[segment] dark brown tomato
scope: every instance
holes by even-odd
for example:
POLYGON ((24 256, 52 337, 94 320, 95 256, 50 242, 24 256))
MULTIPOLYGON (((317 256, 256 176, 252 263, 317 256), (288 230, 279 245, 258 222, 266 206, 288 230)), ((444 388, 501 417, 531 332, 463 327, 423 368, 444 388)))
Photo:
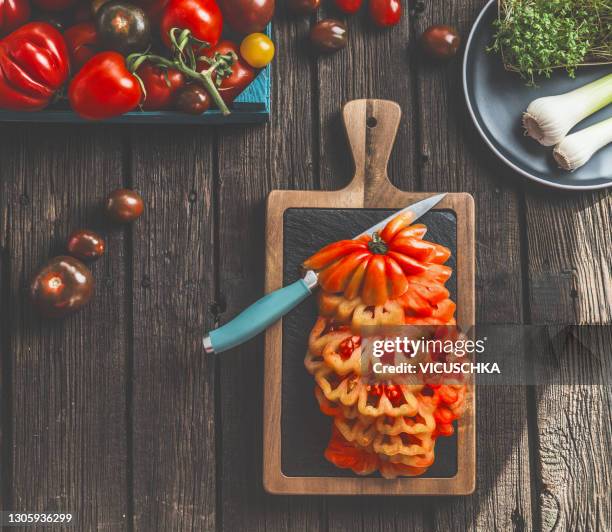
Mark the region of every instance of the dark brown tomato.
POLYGON ((224 19, 234 31, 242 35, 258 32, 262 31, 270 21, 274 13, 275 5, 275 0, 219 0, 219 5, 221 9, 224 19))
POLYGON ((83 230, 77 230, 71 233, 68 239, 67 246, 67 250, 69 254, 81 260, 94 260, 102 256, 105 250, 105 241, 100 235, 93 231, 85 229, 83 230))
POLYGON ((30 287, 30 299, 38 311, 45 317, 59 318, 64 317, 78 310, 88 303, 92 296, 94 288, 94 282, 92 274, 85 264, 73 257, 67 256, 57 256, 47 262, 34 278, 30 287))
POLYGON ((199 115, 209 109, 211 104, 211 97, 205 89, 197 85, 188 85, 179 92, 177 97, 176 104, 177 109, 180 111, 188 114, 199 115))
POLYGON ((144 210, 144 203, 142 197, 135 191, 128 189, 117 189, 108 196, 105 203, 105 211, 108 217, 113 221, 119 223, 126 223, 134 221, 141 216, 144 210))
POLYGON ((450 26, 444 25, 434 25, 426 29, 421 36, 420 41, 421 47, 426 54, 431 57, 438 60, 451 58, 456 55, 461 43, 461 39, 456 29, 450 26))
POLYGON ((313 45, 318 51, 326 53, 331 53, 346 47, 347 43, 347 29, 345 24, 338 20, 329 18, 321 20, 311 28, 310 35, 310 40, 313 45))
POLYGON ((145 52, 151 41, 150 24, 148 18, 143 10, 134 5, 117 1, 111 1, 101 6, 96 15, 96 26, 100 41, 104 45, 104 49, 116 51, 126 55, 133 52, 145 52))
POLYGON ((320 6, 320 0, 288 0, 288 5, 290 10, 294 13, 301 15, 306 15, 314 13, 320 6))

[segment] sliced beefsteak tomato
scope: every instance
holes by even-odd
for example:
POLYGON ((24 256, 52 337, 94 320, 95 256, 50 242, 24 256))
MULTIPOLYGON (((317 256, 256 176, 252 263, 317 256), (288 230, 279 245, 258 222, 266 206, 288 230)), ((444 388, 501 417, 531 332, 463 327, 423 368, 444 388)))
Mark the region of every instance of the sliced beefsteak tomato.
POLYGON ((36 22, 24 25, 0 41, 0 108, 25 111, 37 111, 47 107, 69 76, 69 57, 67 48, 63 38, 59 31, 49 24, 36 22))
POLYGON ((410 225, 410 216, 400 215, 390 221, 380 233, 351 240, 343 240, 326 246, 303 263, 304 268, 318 271, 320 288, 331 293, 343 293, 348 300, 360 297, 366 305, 383 305, 388 299, 395 299, 409 292, 412 300, 410 307, 419 310, 418 314, 429 315, 435 309, 437 304, 449 296, 443 285, 451 274, 451 269, 441 265, 450 257, 450 250, 440 245, 423 240, 426 228, 423 224, 410 225))
POLYGON ((221 36, 223 25, 223 18, 220 9, 215 0, 169 0, 161 19, 161 36, 164 43, 171 49, 171 42, 169 36, 169 32, 174 28, 187 29, 191 31, 194 37, 213 46, 218 43, 221 36))
POLYGON ((0 0, 0 37, 8 34, 24 24, 30 19, 31 10, 29 0, 0 0))
POLYGON ((110 51, 97 54, 85 64, 71 82, 69 88, 69 100, 74 111, 84 118, 94 120, 99 120, 121 115, 132 110, 138 106, 143 96, 140 82, 126 67, 125 59, 120 53, 110 51))

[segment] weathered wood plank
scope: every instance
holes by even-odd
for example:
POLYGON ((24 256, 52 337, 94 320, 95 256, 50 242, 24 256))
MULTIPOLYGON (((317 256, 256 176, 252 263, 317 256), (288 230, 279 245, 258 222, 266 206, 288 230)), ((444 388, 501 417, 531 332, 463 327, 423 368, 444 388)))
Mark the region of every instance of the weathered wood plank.
MULTIPOLYGON (((519 198, 515 185, 519 178, 493 159, 472 126, 463 101, 460 72, 460 57, 446 64, 433 64, 418 54, 419 77, 417 98, 421 128, 419 137, 422 183, 425 190, 438 191, 454 190, 473 193, 476 202, 477 266, 477 323, 520 323, 522 319, 521 264, 519 212, 519 198)), ((444 501, 435 505, 434 526, 436 530, 530 530, 532 518, 531 505, 526 389, 521 387, 481 386, 477 391, 477 490, 471 497, 444 501)), ((431 24, 449 23, 456 26, 465 40, 477 14, 484 4, 483 0, 463 0, 458 2, 426 3, 426 10, 413 21, 418 36, 431 24)))
MULTIPOLYGON (((281 188, 312 188, 317 184, 313 172, 315 152, 312 144, 313 120, 310 64, 302 40, 309 25, 307 20, 293 17, 287 13, 284 3, 277 3, 277 21, 273 30, 278 53, 273 66, 273 82, 271 123, 266 127, 242 128, 224 128, 219 130, 219 282, 220 322, 225 322, 263 295, 265 252, 264 240, 265 228, 265 200, 270 190, 281 188)), ((262 488, 263 338, 258 338, 220 356, 220 388, 219 393, 220 415, 224 422, 222 428, 220 481, 222 529, 227 531, 244 530, 318 530, 321 518, 321 499, 278 497, 266 495, 262 488)))
POLYGON ((153 131, 133 128, 131 165, 133 185, 145 199, 145 214, 133 227, 133 275, 131 288, 133 297, 133 328, 132 441, 134 530, 214 530, 216 524, 214 359, 205 357, 201 343, 203 334, 214 323, 211 308, 215 293, 214 196, 213 132, 208 128, 177 128, 153 131))
POLYGON ((90 305, 74 316, 61 321, 44 320, 36 316, 27 300, 27 288, 31 277, 39 266, 51 256, 63 253, 68 232, 79 227, 100 228, 101 222, 97 204, 106 193, 122 183, 121 140, 110 128, 94 128, 41 126, 35 127, 11 126, 0 129, 0 172, 2 236, 8 287, 3 304, 3 321, 10 336, 5 340, 11 361, 11 447, 8 456, 12 486, 9 493, 13 510, 73 512, 78 530, 89 530, 101 528, 119 530, 126 528, 127 513, 125 373, 127 334, 125 290, 125 247, 122 231, 107 235, 107 254, 91 267, 97 284, 95 297, 90 305))
POLYGON ((388 174, 393 184, 405 190, 416 190, 418 185, 415 147, 417 131, 416 112, 413 96, 414 74, 408 53, 410 34, 410 24, 407 8, 404 4, 405 12, 400 23, 392 28, 378 29, 373 26, 367 15, 342 18, 332 5, 319 9, 319 18, 334 17, 346 22, 349 36, 347 48, 329 56, 323 55, 317 59, 318 106, 320 155, 319 171, 321 187, 325 189, 337 189, 347 184, 353 174, 353 165, 348 147, 344 141, 345 135, 340 116, 341 107, 349 100, 364 98, 388 99, 399 103, 403 114, 398 131, 394 149, 391 155, 388 174))
MULTIPOLYGON (((395 27, 382 30, 374 28, 366 13, 361 16, 346 17, 350 41, 346 49, 330 56, 322 56, 317 59, 317 75, 319 86, 319 124, 320 162, 319 169, 321 188, 331 190, 339 188, 347 184, 353 174, 353 165, 340 116, 343 104, 350 100, 362 98, 388 99, 397 102, 403 111, 394 147, 389 161, 388 174, 392 183, 404 190, 418 190, 419 184, 415 154, 417 128, 414 101, 414 74, 408 51, 411 32, 407 6, 404 2, 405 13, 400 23, 395 27)), ((339 498, 328 504, 327 519, 329 530, 386 530, 395 528, 403 530, 424 530, 429 519, 430 506, 421 499, 405 499, 391 511, 391 499, 369 498, 366 504, 359 504, 355 499, 339 498)), ((343 19, 330 5, 320 11, 319 18, 330 17, 343 19)))
MULTIPOLYGON (((555 194, 538 189, 526 193, 526 208, 529 266, 529 307, 533 323, 588 324, 612 324, 612 250, 609 243, 612 230, 612 197, 606 192, 579 195, 555 194)), ((612 528, 612 506, 609 495, 612 488, 612 464, 609 457, 612 438, 609 423, 612 406, 612 387, 576 385, 539 386, 536 393, 537 413, 537 454, 539 519, 543 530, 608 530, 612 528)), ((574 353, 576 382, 584 383, 595 377, 593 367, 578 353, 574 353)), ((608 341, 603 341, 600 356, 609 356, 612 337, 607 326, 608 341)))

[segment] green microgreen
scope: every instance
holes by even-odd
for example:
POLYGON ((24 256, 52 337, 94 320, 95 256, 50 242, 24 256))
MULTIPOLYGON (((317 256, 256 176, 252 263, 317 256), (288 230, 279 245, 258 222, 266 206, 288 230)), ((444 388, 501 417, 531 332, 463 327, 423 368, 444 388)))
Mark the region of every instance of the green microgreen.
POLYGON ((576 67, 584 64, 612 62, 612 0, 499 0, 499 15, 494 24, 495 28, 494 40, 488 50, 500 53, 506 69, 518 72, 531 85, 535 84, 535 78, 539 76, 550 77, 555 68, 565 68, 570 76, 574 77, 576 67))

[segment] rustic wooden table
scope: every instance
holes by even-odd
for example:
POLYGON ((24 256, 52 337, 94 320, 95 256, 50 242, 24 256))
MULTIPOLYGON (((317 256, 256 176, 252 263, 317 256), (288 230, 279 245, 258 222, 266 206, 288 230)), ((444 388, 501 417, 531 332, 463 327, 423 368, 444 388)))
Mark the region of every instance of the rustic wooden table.
POLYGON ((274 33, 279 53, 273 69, 273 115, 268 126, 216 128, 0 125, 0 238, 2 418, 2 509, 75 512, 79 530, 442 530, 611 530, 610 387, 484 388, 478 394, 478 484, 474 496, 436 499, 287 497, 266 496, 262 488, 262 338, 215 359, 202 356, 202 331, 224 322, 262 294, 264 255, 264 200, 271 189, 332 189, 342 187, 353 173, 338 114, 344 101, 361 97, 387 98, 401 103, 404 115, 389 168, 393 182, 406 190, 472 192, 477 204, 477 316, 490 322, 612 322, 612 201, 608 191, 572 195, 530 185, 494 159, 479 139, 465 111, 457 62, 434 68, 408 52, 419 32, 432 23, 455 23, 465 37, 484 0, 456 0, 452 2, 428 2, 425 11, 389 31, 372 31, 362 16, 351 20, 350 49, 320 60, 309 56, 303 41, 311 22, 288 17, 281 1, 274 33), (95 302, 65 322, 43 322, 33 315, 24 295, 31 275, 48 256, 61 252, 67 233, 77 227, 101 228, 96 203, 109 191, 122 185, 137 188, 146 200, 146 215, 133 226, 108 233, 108 252, 93 268, 98 285, 95 302))

